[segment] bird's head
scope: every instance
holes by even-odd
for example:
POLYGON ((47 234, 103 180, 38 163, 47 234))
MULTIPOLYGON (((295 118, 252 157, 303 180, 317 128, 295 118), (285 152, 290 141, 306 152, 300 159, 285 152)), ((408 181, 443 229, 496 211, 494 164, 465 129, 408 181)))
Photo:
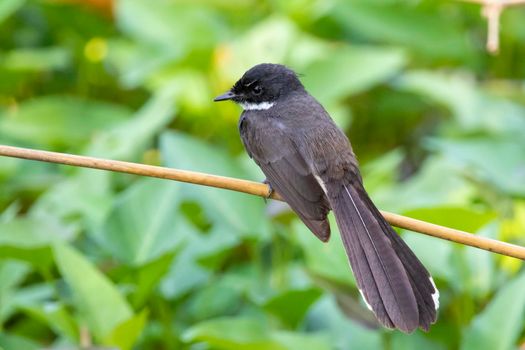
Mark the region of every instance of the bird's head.
POLYGON ((218 101, 231 100, 241 105, 245 110, 254 109, 269 109, 279 99, 283 98, 292 92, 304 89, 295 72, 283 65, 264 63, 255 66, 248 70, 234 85, 229 91, 215 98, 214 101, 218 101))

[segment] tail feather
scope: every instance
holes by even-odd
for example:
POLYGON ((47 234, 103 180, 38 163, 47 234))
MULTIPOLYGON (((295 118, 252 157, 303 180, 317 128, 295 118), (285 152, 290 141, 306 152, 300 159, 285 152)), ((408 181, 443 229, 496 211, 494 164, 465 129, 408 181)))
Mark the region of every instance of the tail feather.
POLYGON ((364 200, 368 208, 375 216, 383 229, 383 231, 390 240, 394 249, 398 255, 406 270, 416 297, 419 311, 419 326, 427 332, 431 324, 435 323, 437 316, 437 310, 439 306, 439 293, 430 274, 409 247, 384 219, 379 211, 372 202, 363 188, 362 193, 360 197, 364 200))
MULTIPOLYGON (((395 329, 395 325, 392 321, 385 307, 372 271, 362 244, 350 235, 342 234, 342 240, 349 258, 351 267, 354 273, 358 286, 359 290, 369 309, 373 311, 380 322, 386 327, 395 329)), ((348 216, 348 221, 341 222, 336 214, 336 220, 341 232, 359 232, 354 221, 352 216, 348 216)))
POLYGON ((328 188, 328 196, 338 224, 342 239, 359 287, 365 299, 379 320, 386 326, 392 328, 397 328, 405 332, 410 332, 419 327, 426 329, 435 321, 436 315, 432 295, 434 288, 431 283, 429 274, 412 252, 387 223, 373 204, 360 183, 335 186, 328 188))

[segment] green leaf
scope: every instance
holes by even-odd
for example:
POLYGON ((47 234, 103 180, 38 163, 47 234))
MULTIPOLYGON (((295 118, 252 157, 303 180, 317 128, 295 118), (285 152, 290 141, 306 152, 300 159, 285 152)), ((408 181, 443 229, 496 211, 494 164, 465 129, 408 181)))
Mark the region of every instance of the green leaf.
POLYGON ((433 102, 448 107, 461 129, 470 132, 483 130, 492 134, 513 133, 525 133, 525 108, 521 105, 508 100, 496 97, 482 90, 475 82, 474 77, 465 72, 451 73, 436 72, 419 70, 412 70, 399 77, 395 82, 395 86, 400 89, 418 94, 429 99, 433 102))
POLYGON ((353 46, 351 47, 343 47, 333 50, 326 50, 324 56, 310 65, 302 72, 304 76, 303 81, 309 92, 323 103, 330 104, 345 97, 362 92, 393 77, 406 64, 406 57, 400 49, 389 49, 361 46, 353 46))
POLYGON ((180 57, 181 53, 177 50, 166 50, 166 47, 154 47, 140 43, 130 41, 116 38, 109 41, 110 47, 109 54, 107 58, 108 63, 114 67, 118 74, 121 85, 127 89, 143 87, 155 73, 160 74, 162 68, 180 57))
POLYGON ((217 225, 203 235, 201 234, 195 242, 199 245, 196 256, 199 264, 212 270, 219 267, 224 260, 228 258, 230 251, 241 243, 241 241, 238 236, 226 227, 220 225, 217 225))
POLYGON ((331 239, 326 243, 322 242, 309 231, 303 223, 298 220, 294 222, 294 230, 296 233, 296 237, 304 252, 306 261, 306 268, 313 274, 344 285, 355 286, 355 280, 349 266, 348 259, 345 252, 333 215, 330 215, 330 222, 332 230, 331 239))
POLYGON ((421 55, 432 58, 441 58, 445 57, 466 59, 470 59, 474 53, 472 44, 461 35, 466 30, 461 24, 461 20, 454 17, 449 13, 445 14, 436 9, 424 10, 423 6, 405 2, 387 1, 360 1, 340 1, 338 5, 334 7, 331 14, 341 25, 352 33, 358 33, 373 42, 390 43, 411 49, 421 55))
POLYGON ((206 320, 215 317, 219 317, 230 314, 241 307, 242 307, 244 299, 243 291, 241 286, 229 283, 227 277, 226 277, 203 286, 194 291, 187 303, 188 307, 188 311, 192 318, 198 320, 206 320))
MULTIPOLYGON (((501 271, 500 267, 496 265, 495 256, 490 252, 473 247, 465 246, 463 250, 465 257, 464 263, 467 271, 469 272, 467 278, 452 278, 458 286, 462 286, 464 290, 475 298, 484 299, 493 291, 493 286, 496 282, 496 273, 501 271)), ((477 234, 492 239, 497 239, 499 226, 496 221, 482 228, 477 234)), ((461 269, 453 269, 459 272, 461 269)), ((516 262, 521 263, 521 261, 516 262)))
POLYGON ((159 132, 163 130, 172 121, 175 116, 175 107, 173 101, 177 88, 168 86, 157 90, 153 96, 137 111, 127 120, 101 132, 97 136, 86 148, 84 153, 91 156, 102 157, 110 159, 129 160, 133 160, 146 149, 151 146, 152 142, 159 132))
POLYGON ((382 326, 376 317, 367 307, 360 293, 356 291, 353 293, 349 293, 348 289, 334 284, 327 283, 327 281, 316 278, 316 282, 330 291, 335 299, 337 306, 344 315, 349 319, 366 328, 373 329, 380 329, 382 326))
MULTIPOLYGON (((60 221, 65 220, 69 222, 73 218, 79 218, 90 227, 95 227, 103 221, 113 204, 113 193, 111 189, 111 180, 114 175, 109 172, 82 168, 76 170, 75 175, 57 184, 44 193, 31 208, 31 214, 38 217, 49 217, 54 220, 60 221)), ((99 132, 82 153, 91 156, 122 160, 133 160, 150 145, 155 136, 173 117, 172 91, 164 89, 157 93, 131 118, 117 124, 113 127, 99 132)))
POLYGON ((16 12, 25 2, 25 0, 3 0, 0 4, 0 24, 7 18, 12 14, 16 12))
POLYGON ((296 332, 292 332, 278 331, 273 333, 272 338, 275 339, 278 343, 283 345, 286 349, 291 350, 299 349, 304 350, 328 350, 333 349, 327 337, 324 335, 307 334, 296 332))
POLYGON ((120 293, 114 284, 100 272, 84 257, 74 249, 64 244, 55 244, 53 248, 56 262, 59 269, 65 280, 72 290, 74 295, 75 305, 91 331, 98 339, 103 339, 113 332, 116 327, 121 323, 131 318, 133 313, 125 298, 120 293))
POLYGON ((277 13, 259 22, 233 41, 226 49, 229 54, 222 57, 218 63, 220 67, 219 72, 225 79, 234 82, 242 75, 247 68, 263 62, 287 63, 300 73, 310 64, 316 60, 328 57, 327 52, 335 52, 332 45, 302 31, 292 19, 277 13), (279 36, 279 40, 274 39, 279 36))
POLYGON ((521 196, 525 196, 525 187, 521 184, 525 183, 525 173, 523 170, 524 163, 522 154, 525 154, 525 142, 506 138, 482 138, 481 137, 455 141, 442 139, 433 139, 429 141, 429 147, 439 151, 448 159, 450 163, 466 172, 470 173, 472 177, 483 183, 489 184, 495 187, 499 190, 510 195, 521 196))
POLYGON ((415 350, 423 349, 428 350, 444 350, 448 348, 440 342, 432 341, 429 337, 425 337, 423 332, 416 332, 412 334, 404 334, 400 332, 396 332, 392 334, 391 343, 392 349, 415 350))
POLYGON ((10 350, 13 349, 34 350, 38 350, 42 347, 37 343, 27 338, 15 335, 8 334, 0 331, 0 349, 10 350))
POLYGON ((49 265, 52 261, 50 246, 56 241, 68 240, 72 238, 72 232, 70 228, 45 220, 40 220, 26 217, 24 218, 17 218, 7 222, 0 222, 0 252, 3 257, 10 257, 14 259, 23 260, 28 262, 38 268, 44 268, 49 265))
MULTIPOLYGON (((237 38, 228 49, 232 51, 232 54, 225 57, 221 60, 220 74, 233 82, 243 74, 247 67, 253 66, 262 62, 285 62, 289 55, 293 53, 294 43, 300 43, 301 38, 299 31, 294 23, 288 18, 279 15, 275 15, 261 21, 237 38), (274 39, 279 36, 279 40, 274 39)), ((301 59, 306 59, 304 54, 301 59)))
POLYGON ((116 2, 116 17, 119 28, 130 36, 149 45, 159 47, 166 51, 185 51, 191 49, 201 49, 211 47, 216 41, 219 36, 225 29, 222 21, 211 8, 190 3, 181 3, 158 1, 148 3, 138 0, 128 0, 116 2))
POLYGON ((196 256, 200 250, 201 242, 193 242, 185 247, 173 262, 168 273, 163 280, 161 284, 161 291, 165 298, 174 299, 179 297, 196 287, 204 285, 208 280, 211 274, 211 272, 205 269, 196 262, 196 256))
POLYGON ((263 321, 249 318, 222 318, 203 322, 196 325, 183 333, 182 338, 188 342, 202 342, 214 348, 237 350, 251 349, 258 350, 270 349, 283 350, 305 349, 306 350, 317 350, 331 349, 325 339, 315 335, 307 335, 281 331, 275 331, 267 327, 263 321))
MULTIPOLYGON (((241 237, 262 238, 268 235, 269 231, 268 219, 264 216, 264 202, 259 198, 231 191, 194 185, 183 185, 184 195, 198 202, 203 207, 210 218, 217 225, 226 225, 241 237)), ((175 168, 204 172, 220 175, 241 178, 248 178, 247 173, 238 162, 234 160, 223 151, 190 136, 174 132, 166 132, 161 137, 160 145, 163 158, 166 165, 175 168)))
POLYGON ((470 205, 471 198, 477 194, 476 189, 468 183, 464 177, 457 172, 457 168, 448 160, 443 157, 432 156, 427 158, 417 173, 404 181, 392 186, 382 188, 382 191, 374 191, 371 195, 372 199, 379 208, 394 212, 403 212, 420 208, 443 207, 464 207, 470 205), (447 174, 447 181, 443 181, 443 174, 447 174))
POLYGON ((147 310, 144 310, 118 325, 104 341, 104 343, 111 346, 115 346, 119 349, 123 350, 127 350, 132 349, 136 341, 141 334, 143 329, 146 324, 148 316, 147 310))
POLYGON ((525 273, 522 273, 502 287, 491 301, 485 308, 471 323, 467 329, 462 340, 461 349, 466 350, 476 349, 477 350, 504 350, 515 348, 519 336, 522 330, 522 325, 524 321, 525 309, 525 293, 523 293, 523 287, 525 284, 525 273))
POLYGON ((72 342, 77 342, 79 337, 79 331, 76 322, 69 312, 65 305, 60 303, 46 302, 45 303, 37 305, 22 306, 20 307, 27 315, 44 323, 56 333, 67 338, 72 342))
POLYGON ((262 350, 266 349, 287 350, 284 346, 271 339, 270 330, 261 321, 248 318, 221 318, 200 323, 185 331, 182 336, 182 339, 187 342, 204 342, 210 346, 225 349, 247 349, 262 350))
MULTIPOLYGON (((57 166, 52 164, 43 162, 33 162, 14 158, 2 157, 0 160, 0 206, 9 203, 8 211, 1 214, 3 218, 7 216, 14 217, 20 210, 21 203, 28 199, 32 200, 32 196, 36 193, 40 193, 45 190, 61 178, 56 172, 57 166), (15 198, 15 202, 10 202, 15 198)), ((16 146, 16 142, 6 141, 2 143, 16 146)))
POLYGON ((21 262, 16 261, 4 260, 0 260, 0 293, 5 290, 13 288, 20 284, 24 279, 30 271, 30 267, 26 264, 21 262))
POLYGON ((178 231, 184 230, 187 225, 184 219, 178 212, 178 207, 180 199, 180 185, 166 180, 150 179, 141 179, 132 185, 118 197, 112 210, 105 221, 94 233, 101 245, 115 256, 128 265, 142 265, 155 259, 178 246, 183 241, 185 234, 178 231))
POLYGON ((344 349, 382 349, 384 346, 384 341, 382 338, 381 328, 377 329, 371 329, 362 326, 345 316, 333 298, 327 295, 314 305, 309 313, 309 320, 311 325, 315 327, 319 331, 325 333, 331 340, 331 348, 344 349))
MULTIPOLYGON (((39 282, 30 284, 26 287, 19 287, 10 291, 4 295, 0 295, 1 304, 0 305, 0 324, 4 320, 10 320, 24 312, 29 308, 40 308, 44 305, 50 305, 49 300, 56 298, 56 290, 54 285, 47 283, 42 283, 39 282)), ((57 324, 48 325, 52 330, 57 330, 63 326, 61 317, 56 317, 52 322, 57 321, 57 324)), ((26 320, 33 319, 46 323, 46 321, 38 318, 38 317, 27 313, 20 318, 26 320)), ((52 313, 55 308, 49 308, 46 312, 52 313)))
POLYGON ((304 289, 288 290, 281 293, 266 301, 263 306, 269 312, 277 316, 288 326, 295 329, 303 319, 309 308, 322 294, 319 289, 309 288, 311 289, 304 289))
POLYGON ((178 232, 187 234, 187 239, 184 248, 174 261, 169 273, 163 281, 162 286, 162 290, 165 295, 171 298, 175 298, 187 292, 192 289, 205 283, 209 277, 210 272, 219 268, 221 263, 227 255, 226 253, 234 247, 238 245, 240 241, 236 234, 231 229, 217 224, 212 230, 204 234, 194 229, 189 226, 185 229, 178 232))
POLYGON ((433 237, 428 236, 411 232, 406 232, 403 236, 404 241, 406 242, 434 278, 434 279, 441 278, 453 284, 461 284, 462 280, 456 281, 457 276, 456 272, 452 270, 451 265, 452 256, 454 253, 454 246, 450 242, 433 237))
POLYGON ((176 252, 171 252, 139 268, 133 275, 135 281, 136 289, 132 295, 132 303, 135 309, 137 309, 143 306, 151 295, 152 290, 156 288, 164 275, 168 272, 176 252))
POLYGON ((9 70, 22 71, 42 71, 63 69, 68 67, 70 65, 71 59, 69 51, 65 48, 61 47, 48 47, 50 48, 27 49, 19 49, 9 51, 0 57, 0 65, 9 70))
POLYGON ((129 110, 124 107, 104 102, 89 101, 75 97, 61 96, 48 96, 34 99, 23 103, 15 110, 0 117, 0 128, 5 134, 22 141, 39 144, 45 147, 78 147, 86 142, 97 132, 113 126, 129 117, 129 110))
POLYGON ((434 207, 413 209, 404 212, 403 215, 417 219, 430 222, 436 224, 454 228, 472 233, 476 232, 482 227, 492 220, 496 218, 497 214, 494 212, 488 211, 481 212, 471 208, 443 206, 441 207, 434 207))
POLYGON ((62 182, 56 182, 42 194, 32 206, 29 213, 30 217, 46 220, 60 222, 68 222, 74 228, 81 224, 90 227, 100 223, 106 216, 113 204, 114 197, 111 191, 111 179, 114 175, 109 172, 90 169, 74 169, 76 173, 72 176, 65 177, 62 182))
POLYGON ((26 277, 30 271, 30 267, 26 264, 21 262, 8 260, 0 261, 0 327, 6 319, 14 312, 14 307, 13 300, 16 293, 16 288, 26 277))
POLYGON ((16 293, 13 294, 13 305, 19 307, 23 307, 36 305, 41 304, 47 301, 56 296, 56 291, 54 288, 55 286, 48 283, 38 282, 40 283, 34 283, 28 286, 21 287, 16 290, 16 293))

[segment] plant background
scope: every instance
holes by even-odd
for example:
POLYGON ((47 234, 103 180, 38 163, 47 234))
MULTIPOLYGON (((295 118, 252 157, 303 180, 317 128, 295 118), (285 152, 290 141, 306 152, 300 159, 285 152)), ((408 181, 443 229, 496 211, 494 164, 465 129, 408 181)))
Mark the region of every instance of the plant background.
MULTIPOLYGON (((408 0, 271 0, 177 0, 0 0, 0 143, 5 144, 146 163, 256 180, 264 178, 242 150, 236 126, 240 108, 231 103, 213 104, 211 98, 228 89, 245 70, 259 62, 285 63, 300 73, 308 90, 320 100, 351 139, 361 163, 367 189, 380 208, 525 246, 525 8, 511 8, 502 14, 500 55, 490 57, 483 48, 487 29, 478 5, 452 1, 408 0)), ((0 157, 0 349, 65 348, 78 345, 140 349, 510 349, 524 345, 525 272, 520 261, 413 233, 400 232, 432 273, 441 292, 439 319, 428 334, 417 330, 412 336, 378 328, 360 300, 336 231, 329 245, 320 243, 284 206, 239 193, 132 176, 0 157)))

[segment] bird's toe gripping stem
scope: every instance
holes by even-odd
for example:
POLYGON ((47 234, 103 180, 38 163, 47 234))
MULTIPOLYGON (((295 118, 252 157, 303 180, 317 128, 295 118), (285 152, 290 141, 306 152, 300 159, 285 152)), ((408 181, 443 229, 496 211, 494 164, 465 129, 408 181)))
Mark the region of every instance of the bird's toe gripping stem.
POLYGON ((262 183, 268 185, 268 193, 266 197, 264 198, 265 202, 271 197, 274 192, 274 190, 272 186, 266 178, 262 183))

